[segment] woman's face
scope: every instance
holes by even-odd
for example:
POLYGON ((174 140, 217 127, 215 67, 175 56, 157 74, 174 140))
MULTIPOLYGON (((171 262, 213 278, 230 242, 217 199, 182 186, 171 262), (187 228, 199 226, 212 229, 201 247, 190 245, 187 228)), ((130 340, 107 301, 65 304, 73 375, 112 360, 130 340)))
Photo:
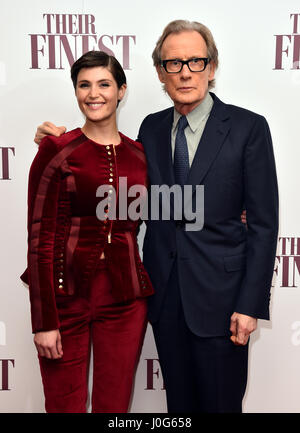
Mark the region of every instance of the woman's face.
POLYGON ((99 122, 106 120, 115 119, 118 100, 122 99, 125 93, 126 88, 126 84, 123 84, 120 89, 119 89, 115 80, 112 74, 107 67, 93 67, 91 68, 84 68, 79 71, 77 79, 76 90, 76 95, 79 107, 86 118, 92 122, 99 122))

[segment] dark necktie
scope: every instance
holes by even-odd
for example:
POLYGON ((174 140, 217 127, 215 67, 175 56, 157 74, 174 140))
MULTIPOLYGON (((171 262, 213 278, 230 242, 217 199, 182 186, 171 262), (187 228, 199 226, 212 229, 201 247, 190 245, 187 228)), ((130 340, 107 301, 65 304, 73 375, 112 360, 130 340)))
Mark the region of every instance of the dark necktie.
POLYGON ((178 127, 175 141, 174 162, 174 167, 175 183, 183 186, 186 182, 189 170, 189 159, 187 143, 185 135, 184 130, 188 124, 186 116, 181 116, 178 122, 178 127))

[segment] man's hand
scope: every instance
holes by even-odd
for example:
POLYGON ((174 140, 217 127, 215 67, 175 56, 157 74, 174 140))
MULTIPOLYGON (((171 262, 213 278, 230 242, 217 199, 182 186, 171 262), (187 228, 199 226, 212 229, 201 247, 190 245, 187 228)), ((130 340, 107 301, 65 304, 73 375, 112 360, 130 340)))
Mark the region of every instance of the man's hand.
POLYGON ((66 132, 66 127, 62 126, 58 127, 53 124, 54 123, 48 122, 44 122, 42 125, 38 126, 34 139, 35 143, 39 145, 42 139, 47 135, 52 135, 58 137, 61 135, 66 132))
POLYGON ((244 209, 241 215, 241 222, 245 224, 246 226, 247 224, 246 213, 246 209, 245 211, 244 209))
POLYGON ((34 337, 34 342, 38 351, 39 355, 45 357, 49 359, 58 359, 62 357, 63 353, 60 333, 58 329, 44 332, 37 332, 34 337))
POLYGON ((257 319, 253 317, 235 312, 231 317, 231 323, 230 330, 232 334, 230 338, 234 344, 239 345, 246 345, 248 341, 250 335, 257 327, 257 319))

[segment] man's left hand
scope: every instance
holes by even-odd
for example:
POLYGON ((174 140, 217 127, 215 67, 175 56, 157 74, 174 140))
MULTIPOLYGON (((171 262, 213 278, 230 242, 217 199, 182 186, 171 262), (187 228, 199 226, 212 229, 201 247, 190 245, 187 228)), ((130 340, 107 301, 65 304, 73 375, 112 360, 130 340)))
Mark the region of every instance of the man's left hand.
POLYGON ((246 345, 248 341, 250 335, 257 327, 257 319, 253 317, 246 315, 234 312, 231 317, 231 323, 230 330, 232 334, 230 338, 234 344, 239 345, 246 345))

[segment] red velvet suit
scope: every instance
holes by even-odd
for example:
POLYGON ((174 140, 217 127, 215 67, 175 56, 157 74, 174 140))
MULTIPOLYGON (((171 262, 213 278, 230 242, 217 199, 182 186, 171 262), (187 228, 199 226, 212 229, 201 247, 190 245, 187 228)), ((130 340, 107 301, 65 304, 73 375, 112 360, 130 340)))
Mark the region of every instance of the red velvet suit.
MULTIPOLYGON (((78 128, 58 138, 50 136, 44 138, 40 145, 39 150, 32 164, 29 177, 28 212, 28 269, 22 279, 29 283, 31 304, 33 332, 50 330, 59 328, 55 297, 71 296, 75 293, 84 295, 95 270, 97 262, 103 252, 107 255, 114 299, 119 302, 150 295, 153 291, 148 275, 145 271, 139 256, 136 235, 139 221, 121 220, 101 221, 96 218, 96 207, 100 200, 96 195, 97 188, 103 184, 113 185, 118 192, 118 178, 126 176, 128 188, 135 184, 146 185, 147 171, 145 156, 141 144, 134 141, 121 134, 121 143, 117 146, 108 146, 100 145, 90 140, 78 128), (112 243, 108 244, 110 235, 112 243)), ((128 204, 133 200, 129 197, 128 204)))
MULTIPOLYGON (((153 288, 139 256, 136 235, 139 222, 130 220, 112 219, 99 220, 96 215, 96 208, 101 199, 95 195, 99 185, 111 185, 119 193, 119 177, 127 177, 127 188, 137 184, 147 186, 147 167, 142 145, 122 135, 120 145, 100 145, 89 139, 78 128, 58 138, 50 136, 43 139, 30 169, 28 203, 28 267, 21 278, 29 284, 33 332, 60 329, 64 355, 59 361, 39 357, 46 401, 46 411, 51 412, 84 412, 87 394, 87 374, 90 340, 93 340, 94 365, 93 412, 126 412, 129 403, 133 377, 146 327, 146 303, 144 298, 153 293, 153 288), (99 259, 104 251, 105 260, 99 259)), ((128 204, 136 198, 128 198, 128 204)))

